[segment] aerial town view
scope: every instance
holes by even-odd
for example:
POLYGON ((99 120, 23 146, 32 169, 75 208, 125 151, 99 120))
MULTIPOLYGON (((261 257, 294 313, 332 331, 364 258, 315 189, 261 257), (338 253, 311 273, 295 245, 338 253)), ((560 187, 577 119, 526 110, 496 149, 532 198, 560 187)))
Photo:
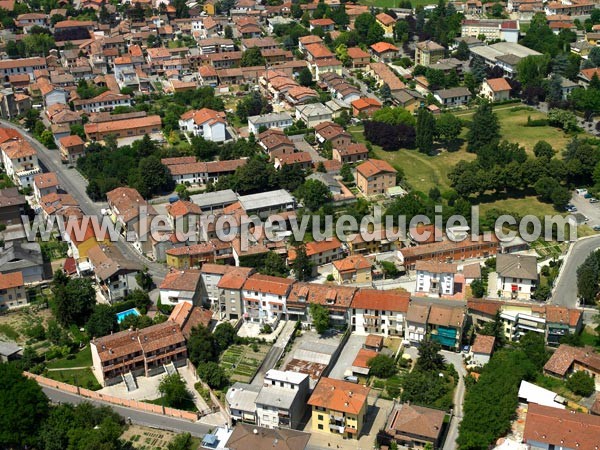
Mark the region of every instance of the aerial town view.
POLYGON ((0 0, 0 450, 399 450, 600 450, 600 0, 0 0))

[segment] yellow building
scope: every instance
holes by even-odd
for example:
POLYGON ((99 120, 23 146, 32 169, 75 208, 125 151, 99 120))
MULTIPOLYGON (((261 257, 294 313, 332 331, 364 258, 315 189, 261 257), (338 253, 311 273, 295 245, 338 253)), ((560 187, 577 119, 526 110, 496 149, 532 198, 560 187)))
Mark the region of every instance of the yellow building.
POLYGON ((312 431, 339 435, 349 439, 358 439, 365 421, 369 388, 350 382, 328 378, 321 378, 314 390, 308 402, 312 409, 312 431))
POLYGON ((358 283, 356 284, 369 283, 372 281, 372 264, 368 259, 361 255, 355 255, 333 262, 333 275, 335 280, 339 284, 358 283))
POLYGON ((394 33, 394 28, 396 21, 393 17, 385 13, 380 13, 376 15, 376 21, 383 29, 386 37, 392 37, 394 33))
POLYGON ((202 6, 204 11, 207 15, 212 16, 216 15, 216 8, 215 6, 216 2, 212 0, 207 0, 202 6))

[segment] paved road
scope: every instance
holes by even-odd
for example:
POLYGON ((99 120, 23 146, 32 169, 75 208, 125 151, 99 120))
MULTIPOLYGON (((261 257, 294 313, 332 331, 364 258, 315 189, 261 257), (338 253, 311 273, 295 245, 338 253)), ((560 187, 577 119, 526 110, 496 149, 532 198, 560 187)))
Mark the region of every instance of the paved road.
POLYGON ((462 355, 454 352, 442 351, 444 358, 449 362, 453 364, 460 377, 454 393, 454 407, 453 414, 446 437, 443 450, 454 450, 457 448, 456 441, 458 434, 458 430, 463 414, 463 405, 465 392, 464 377, 467 374, 463 364, 462 355))
POLYGON ((132 423, 177 432, 188 432, 197 437, 201 437, 215 426, 206 425, 196 422, 192 422, 155 414, 144 412, 99 401, 92 400, 73 394, 47 387, 42 387, 44 392, 53 403, 63 403, 78 404, 84 402, 88 402, 98 406, 109 406, 122 417, 126 419, 130 419, 132 423))
POLYGON ((258 386, 262 386, 267 371, 275 367, 276 364, 282 356, 286 346, 295 330, 296 322, 292 321, 287 321, 278 336, 275 342, 265 357, 259 369, 252 380, 251 384, 258 386))
POLYGON ((550 301, 553 304, 574 308, 578 306, 577 289, 577 270, 590 253, 600 247, 600 236, 595 236, 587 238, 581 239, 573 243, 566 258, 564 259, 559 276, 556 281, 550 301))
MULTIPOLYGON (((61 163, 60 158, 59 150, 50 150, 41 144, 24 129, 10 122, 0 120, 2 126, 18 130, 33 147, 37 150, 40 163, 46 171, 51 171, 57 173, 61 187, 75 198, 78 202, 84 214, 91 216, 100 216, 102 208, 106 208, 106 203, 95 203, 87 196, 86 191, 87 182, 79 172, 75 169, 70 169, 61 163)), ((148 268, 150 273, 154 279, 155 283, 159 284, 167 273, 167 269, 160 264, 150 261, 143 256, 122 238, 116 244, 119 249, 128 259, 137 261, 148 268)))

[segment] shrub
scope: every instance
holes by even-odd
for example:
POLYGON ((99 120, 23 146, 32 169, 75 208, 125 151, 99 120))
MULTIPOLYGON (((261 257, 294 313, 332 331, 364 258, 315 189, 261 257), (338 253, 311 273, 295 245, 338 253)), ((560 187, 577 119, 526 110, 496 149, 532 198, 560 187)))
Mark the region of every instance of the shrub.
POLYGON ((582 396, 587 397, 594 393, 595 389, 595 383, 593 378, 583 371, 579 371, 574 373, 571 377, 569 377, 566 384, 568 389, 574 393, 582 396))

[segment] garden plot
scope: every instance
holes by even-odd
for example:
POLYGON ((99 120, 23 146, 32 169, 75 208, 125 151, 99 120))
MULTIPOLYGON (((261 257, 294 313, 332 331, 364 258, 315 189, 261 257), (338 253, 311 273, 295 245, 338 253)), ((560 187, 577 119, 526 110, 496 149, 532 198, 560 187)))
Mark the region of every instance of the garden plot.
POLYGON ((247 345, 236 345, 232 346, 225 351, 221 357, 220 364, 228 374, 232 382, 237 381, 247 383, 251 381, 264 359, 269 349, 267 345, 252 344, 247 345))

